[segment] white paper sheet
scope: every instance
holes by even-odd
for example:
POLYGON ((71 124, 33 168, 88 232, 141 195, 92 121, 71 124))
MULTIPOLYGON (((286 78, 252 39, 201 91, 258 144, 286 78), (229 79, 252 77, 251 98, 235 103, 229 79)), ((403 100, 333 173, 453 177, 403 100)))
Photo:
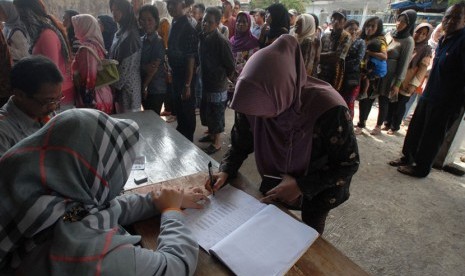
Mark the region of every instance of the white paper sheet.
POLYGON ((228 236, 211 248, 215 255, 221 260, 238 276, 245 275, 284 275, 305 252, 318 237, 318 233, 312 228, 293 218, 273 205, 268 205, 257 214, 228 236))
POLYGON ((208 252, 211 247, 235 230, 241 225, 266 206, 266 205, 244 192, 229 185, 214 194, 216 196, 209 196, 210 201, 206 204, 204 209, 186 209, 187 225, 191 230, 197 239, 200 246, 208 252))

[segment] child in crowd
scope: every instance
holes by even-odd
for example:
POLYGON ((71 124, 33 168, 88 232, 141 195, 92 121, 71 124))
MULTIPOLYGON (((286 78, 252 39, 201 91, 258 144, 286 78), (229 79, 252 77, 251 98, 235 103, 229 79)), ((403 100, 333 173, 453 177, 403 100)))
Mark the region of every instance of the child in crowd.
MULTIPOLYGON (((367 97, 367 93, 371 83, 375 80, 379 79, 385 76, 387 72, 387 64, 386 60, 382 60, 376 57, 367 55, 365 59, 362 62, 362 91, 358 99, 363 99, 367 97)), ((381 52, 381 48, 382 46, 380 40, 371 40, 367 46, 367 51, 379 53, 381 52)))

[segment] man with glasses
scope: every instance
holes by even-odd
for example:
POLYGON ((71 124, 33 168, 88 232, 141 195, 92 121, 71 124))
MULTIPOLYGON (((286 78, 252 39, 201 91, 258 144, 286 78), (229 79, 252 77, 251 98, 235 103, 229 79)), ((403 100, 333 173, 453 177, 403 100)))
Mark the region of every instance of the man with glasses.
POLYGON ((61 102, 64 98, 62 92, 62 86, 63 78, 59 70, 54 63, 47 58, 40 56, 33 56, 24 58, 15 64, 10 73, 10 79, 12 94, 8 101, 0 110, 0 157, 10 148, 23 139, 31 135, 38 130, 46 123, 59 107, 61 102))

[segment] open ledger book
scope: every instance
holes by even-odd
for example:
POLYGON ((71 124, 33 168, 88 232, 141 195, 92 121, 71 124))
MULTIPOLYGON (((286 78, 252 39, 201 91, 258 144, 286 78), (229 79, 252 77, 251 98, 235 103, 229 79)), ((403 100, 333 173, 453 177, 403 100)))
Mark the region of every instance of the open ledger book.
POLYGON ((318 234, 315 230, 292 217, 273 205, 267 205, 244 192, 229 185, 209 197, 210 201, 202 210, 186 209, 187 224, 203 249, 216 256, 237 275, 284 275, 304 253, 317 238, 318 234))

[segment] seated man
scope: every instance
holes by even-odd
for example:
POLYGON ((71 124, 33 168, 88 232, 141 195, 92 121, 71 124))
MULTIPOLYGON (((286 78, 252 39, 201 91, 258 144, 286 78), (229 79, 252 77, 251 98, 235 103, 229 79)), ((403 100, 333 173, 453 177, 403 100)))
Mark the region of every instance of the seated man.
POLYGON ((0 157, 10 148, 21 140, 37 131, 49 120, 51 116, 59 106, 62 99, 63 99, 62 88, 63 77, 54 63, 45 57, 39 56, 32 56, 20 60, 12 69, 10 76, 12 95, 4 106, 0 108, 0 157))

